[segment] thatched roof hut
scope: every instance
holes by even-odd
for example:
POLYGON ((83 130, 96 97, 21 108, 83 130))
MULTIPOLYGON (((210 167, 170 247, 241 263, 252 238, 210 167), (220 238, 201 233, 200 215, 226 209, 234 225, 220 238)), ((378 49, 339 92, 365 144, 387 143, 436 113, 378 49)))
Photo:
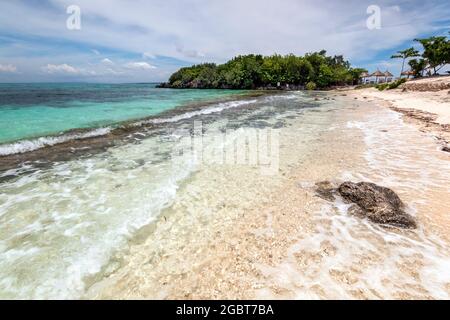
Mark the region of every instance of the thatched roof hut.
POLYGON ((375 83, 379 83, 379 78, 384 78, 385 76, 385 74, 379 70, 376 71, 369 76, 371 77, 375 77, 375 83))
POLYGON ((394 77, 392 73, 390 73, 387 69, 385 72, 381 72, 378 68, 377 71, 374 72, 370 74, 367 72, 362 72, 360 78, 361 78, 363 83, 375 83, 377 84, 381 82, 390 82, 392 81, 394 77))
POLYGON ((403 75, 407 76, 414 75, 414 72, 411 70, 406 70, 408 71, 404 71, 400 74, 403 75))
POLYGON ((405 70, 407 71, 403 71, 401 74, 401 76, 407 76, 408 79, 410 76, 414 76, 416 74, 411 70, 405 70))
POLYGON ((385 75, 385 74, 378 70, 376 71, 369 76, 373 77, 384 77, 385 75))
POLYGON ((360 76, 360 78, 366 78, 370 76, 368 72, 362 72, 360 76))

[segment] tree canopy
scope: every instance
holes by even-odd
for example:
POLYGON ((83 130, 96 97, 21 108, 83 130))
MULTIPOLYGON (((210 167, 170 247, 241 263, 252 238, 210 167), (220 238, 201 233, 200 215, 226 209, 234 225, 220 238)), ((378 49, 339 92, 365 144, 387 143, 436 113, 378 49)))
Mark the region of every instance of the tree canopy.
POLYGON ((421 44, 423 48, 422 53, 415 49, 411 48, 398 52, 398 54, 392 56, 391 58, 402 58, 404 64, 406 59, 414 57, 420 57, 417 59, 412 59, 407 62, 415 76, 416 77, 421 77, 426 73, 429 75, 436 75, 441 68, 450 63, 450 40, 445 36, 432 36, 432 37, 420 39, 415 39, 415 41, 421 44))
POLYGON ((275 87, 288 85, 303 86, 310 84, 308 88, 324 88, 337 85, 356 84, 361 74, 367 70, 356 68, 351 68, 350 63, 341 56, 327 56, 325 50, 307 54, 303 57, 291 54, 283 56, 276 54, 269 56, 256 55, 252 54, 238 56, 223 64, 219 65, 208 63, 182 68, 169 77, 168 87, 177 88, 216 88, 239 89, 254 89, 262 87, 275 87))
POLYGON ((406 59, 419 56, 419 52, 414 48, 413 47, 403 50, 397 52, 397 54, 391 56, 392 59, 399 58, 403 59, 400 77, 403 72, 406 59))
POLYGON ((422 56, 424 60, 428 63, 430 69, 432 69, 434 74, 435 74, 445 65, 450 63, 450 41, 444 36, 437 37, 432 37, 424 39, 415 39, 420 43, 421 43, 424 49, 422 56))

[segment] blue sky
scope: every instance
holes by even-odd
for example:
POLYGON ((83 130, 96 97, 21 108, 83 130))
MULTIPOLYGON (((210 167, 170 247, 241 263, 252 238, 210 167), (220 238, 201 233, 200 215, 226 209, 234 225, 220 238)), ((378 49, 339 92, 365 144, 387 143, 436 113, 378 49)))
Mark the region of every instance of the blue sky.
POLYGON ((395 51, 415 45, 414 38, 432 35, 447 35, 450 28, 450 1, 378 1, 344 0, 340 1, 318 0, 311 1, 293 0, 270 1, 266 0, 190 0, 186 1, 160 0, 17 0, 0 2, 0 82, 71 82, 75 81, 98 82, 140 82, 165 81, 171 73, 180 67, 202 62, 212 62, 221 63, 238 54, 256 53, 265 54, 298 54, 325 49, 331 54, 342 54, 355 66, 383 70, 388 69, 396 75, 401 67, 401 61, 389 59, 395 51), (77 5, 81 11, 81 30, 69 30, 65 24, 70 15, 66 11, 70 5, 77 5), (380 28, 370 30, 365 23, 370 16, 366 10, 371 4, 380 7, 380 28))

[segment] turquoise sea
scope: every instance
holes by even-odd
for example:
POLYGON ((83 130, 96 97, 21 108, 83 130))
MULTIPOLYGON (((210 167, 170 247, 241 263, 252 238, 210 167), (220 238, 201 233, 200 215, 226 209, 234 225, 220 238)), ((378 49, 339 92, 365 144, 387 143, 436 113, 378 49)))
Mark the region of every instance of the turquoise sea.
POLYGON ((260 125, 259 115, 250 116, 243 109, 253 110, 261 103, 272 109, 274 102, 262 96, 257 98, 244 95, 244 91, 214 90, 184 90, 160 89, 154 84, 0 84, 0 298, 23 299, 82 298, 91 284, 118 266, 118 259, 128 251, 136 236, 157 220, 162 211, 170 207, 183 183, 199 169, 196 157, 188 152, 181 154, 175 153, 190 134, 194 121, 202 121, 206 124, 223 122, 222 126, 234 126, 241 111, 245 121, 260 125), (94 141, 108 142, 108 132, 125 132, 120 136, 112 134, 114 142, 94 152, 87 151, 94 141), (60 148, 54 146, 70 141, 69 146, 60 148), (73 147, 76 142, 83 142, 78 148, 73 147), (82 150, 80 154, 74 154, 73 149, 82 150), (126 130, 121 124, 130 122, 126 130))
POLYGON ((163 89, 156 88, 156 84, 94 84, 74 83, 54 84, 40 83, 38 84, 0 84, 0 144, 5 144, 22 140, 57 134, 74 129, 99 128, 130 120, 156 115, 162 112, 176 108, 189 103, 218 99, 233 95, 239 95, 242 91, 212 90, 185 90, 163 89))
POLYGON ((405 124, 399 114, 366 101, 359 101, 333 93, 315 92, 279 92, 245 95, 238 91, 186 90, 159 89, 149 84, 108 85, 104 84, 2 84, 0 92, 0 299, 38 299, 145 298, 160 299, 182 296, 205 285, 226 297, 227 293, 220 284, 198 278, 209 272, 214 277, 224 269, 238 280, 257 280, 255 298, 271 298, 274 285, 296 298, 388 298, 403 297, 448 298, 450 247, 434 229, 436 217, 444 221, 450 206, 443 200, 449 193, 450 169, 447 155, 439 150, 432 138, 405 124), (315 196, 316 183, 323 181, 372 181, 396 190, 419 221, 420 229, 402 233, 377 226, 348 212, 348 205, 340 200, 329 202, 315 196), (247 275, 237 269, 233 256, 224 258, 220 243, 230 250, 238 250, 256 273, 247 275), (286 260, 271 259, 266 255, 278 252, 284 257, 283 241, 287 246, 286 260), (236 230, 242 238, 230 238, 227 230, 236 230), (343 274, 358 280, 351 283, 342 278, 343 274), (132 119, 128 127, 119 124, 132 119))

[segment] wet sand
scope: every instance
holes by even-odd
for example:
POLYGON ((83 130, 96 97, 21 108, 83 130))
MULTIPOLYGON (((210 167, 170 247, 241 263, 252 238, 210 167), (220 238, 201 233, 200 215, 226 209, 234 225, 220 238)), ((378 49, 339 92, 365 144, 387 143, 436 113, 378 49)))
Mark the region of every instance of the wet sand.
POLYGON ((370 88, 358 90, 352 90, 346 91, 350 96, 363 101, 369 101, 374 100, 385 103, 390 108, 405 115, 405 120, 418 126, 421 131, 431 133, 441 140, 442 146, 450 147, 450 76, 445 77, 427 78, 407 82, 398 89, 380 91, 374 88, 370 88))
POLYGON ((274 176, 263 176, 258 168, 243 166, 204 166, 179 188, 174 204, 164 212, 153 226, 137 239, 127 255, 105 272, 105 279, 93 282, 86 298, 109 299, 251 299, 255 298, 296 299, 448 299, 450 294, 450 204, 445 201, 450 193, 450 160, 448 154, 440 150, 434 137, 405 122, 399 113, 383 108, 379 101, 365 102, 331 93, 326 111, 309 110, 309 116, 293 119, 280 133, 280 173, 274 176), (408 206, 408 211, 418 220, 419 229, 411 231, 387 229, 350 215, 341 201, 328 202, 315 195, 314 184, 324 180, 338 183, 346 180, 369 181, 392 188, 408 206))

